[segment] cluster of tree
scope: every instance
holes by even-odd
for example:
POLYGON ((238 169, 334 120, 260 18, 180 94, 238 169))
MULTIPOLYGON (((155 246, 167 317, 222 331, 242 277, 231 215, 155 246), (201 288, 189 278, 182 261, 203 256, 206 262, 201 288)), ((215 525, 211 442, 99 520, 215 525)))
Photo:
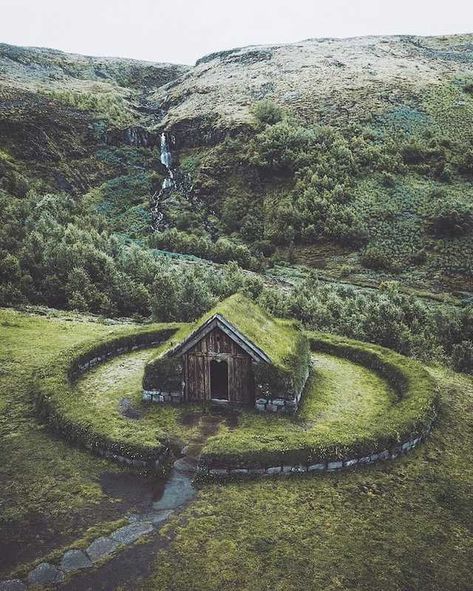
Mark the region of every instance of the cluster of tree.
MULTIPOLYGON (((110 316, 139 316, 146 317, 160 309, 159 301, 172 301, 171 295, 161 298, 167 278, 172 277, 179 286, 174 297, 181 319, 191 319, 206 309, 213 298, 222 296, 222 288, 214 270, 203 266, 176 266, 163 257, 158 257, 150 249, 133 244, 129 245, 109 232, 107 225, 98 214, 92 215, 81 205, 65 194, 39 196, 32 194, 20 200, 4 194, 0 199, 0 207, 3 212, 3 223, 0 229, 0 304, 7 305, 29 302, 62 308, 99 313, 110 316)), ((157 314, 164 319, 170 319, 165 312, 157 314)))
POLYGON ((156 232, 148 238, 148 242, 151 247, 166 250, 177 253, 191 254, 206 259, 219 263, 226 263, 231 261, 235 261, 242 267, 254 270, 261 268, 261 263, 247 245, 237 242, 225 237, 221 237, 213 242, 207 234, 199 235, 187 232, 181 231, 175 228, 171 228, 160 232, 156 232))
POLYGON ((151 317, 160 321, 190 321, 199 316, 221 298, 240 290, 256 300, 273 314, 298 318, 308 327, 381 344, 408 355, 449 360, 460 371, 473 371, 473 310, 442 306, 428 306, 416 298, 400 293, 393 284, 387 284, 380 292, 360 293, 351 288, 321 285, 313 275, 289 293, 277 288, 265 286, 260 276, 243 271, 234 261, 220 268, 209 264, 183 263, 174 264, 151 249, 134 244, 128 245, 109 232, 98 215, 92 216, 65 194, 39 196, 31 194, 24 198, 0 197, 4 223, 0 229, 0 305, 13 305, 26 302, 44 304, 54 307, 94 312, 110 316, 128 316, 151 317))
POLYGON ((428 305, 415 297, 401 293, 394 282, 387 282, 378 292, 362 293, 350 287, 320 284, 314 274, 298 286, 288 295, 276 289, 264 289, 259 296, 259 302, 275 315, 299 318, 308 327, 382 345, 404 354, 427 360, 436 359, 450 363, 459 371, 473 372, 473 307, 460 308, 434 304, 428 305))

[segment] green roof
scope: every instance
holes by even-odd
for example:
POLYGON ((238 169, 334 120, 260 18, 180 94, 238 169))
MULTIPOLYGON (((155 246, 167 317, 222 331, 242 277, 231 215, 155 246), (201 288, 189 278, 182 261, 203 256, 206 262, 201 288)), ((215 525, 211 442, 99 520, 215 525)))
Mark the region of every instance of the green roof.
MULTIPOLYGON (((251 300, 239 293, 231 296, 220 302, 192 325, 188 333, 183 340, 213 316, 218 314, 222 316, 255 345, 268 355, 275 366, 288 370, 290 369, 288 362, 290 357, 296 352, 299 339, 304 338, 302 331, 296 321, 279 319, 270 316, 251 300)), ((178 336, 183 337, 182 333, 178 336)))

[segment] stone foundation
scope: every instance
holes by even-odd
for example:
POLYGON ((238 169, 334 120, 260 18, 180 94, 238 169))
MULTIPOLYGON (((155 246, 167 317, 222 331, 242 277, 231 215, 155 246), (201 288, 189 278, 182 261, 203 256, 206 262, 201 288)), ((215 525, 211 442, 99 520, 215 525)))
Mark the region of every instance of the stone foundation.
POLYGON ((276 397, 274 398, 270 396, 264 397, 258 397, 255 401, 255 409, 264 412, 273 412, 293 414, 297 411, 302 395, 310 373, 310 368, 308 368, 303 381, 303 384, 299 392, 294 396, 285 398, 281 397, 276 397))
POLYGON ((157 390, 143 390, 142 397, 144 401, 160 403, 172 403, 176 404, 184 402, 184 395, 180 392, 168 392, 157 390))
POLYGON ((297 464, 293 465, 283 464, 278 466, 260 467, 245 467, 231 468, 219 467, 212 468, 203 463, 198 466, 198 475, 203 478, 217 479, 245 477, 263 477, 293 475, 322 472, 332 472, 355 467, 372 464, 378 461, 391 460, 406 454, 424 441, 430 432, 432 427, 432 422, 422 435, 414 437, 403 443, 381 451, 358 457, 349 457, 345 459, 322 461, 309 464, 297 464))

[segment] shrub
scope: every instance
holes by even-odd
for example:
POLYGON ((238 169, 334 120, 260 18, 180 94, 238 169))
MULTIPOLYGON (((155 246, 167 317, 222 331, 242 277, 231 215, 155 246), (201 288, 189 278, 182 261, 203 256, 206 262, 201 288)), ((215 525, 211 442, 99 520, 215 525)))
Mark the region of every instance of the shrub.
POLYGON ((257 120, 261 123, 265 124, 272 125, 281 121, 283 117, 283 110, 270 100, 263 100, 256 103, 252 108, 252 113, 257 120))
POLYGON ((473 230, 473 205, 465 203, 462 201, 451 198, 436 203, 432 211, 427 218, 426 223, 428 231, 434 235, 439 236, 455 237, 463 235, 473 230))
POLYGON ((452 361, 454 369, 457 371, 473 374, 473 343, 470 339, 469 341, 463 341, 459 343, 453 345, 452 352, 452 361))

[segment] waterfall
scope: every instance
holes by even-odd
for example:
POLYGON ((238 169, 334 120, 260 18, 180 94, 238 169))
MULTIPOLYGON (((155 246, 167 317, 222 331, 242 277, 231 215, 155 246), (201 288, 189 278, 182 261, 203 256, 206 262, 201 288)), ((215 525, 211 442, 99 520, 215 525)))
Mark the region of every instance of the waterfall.
POLYGON ((151 198, 152 230, 161 230, 167 227, 168 221, 166 217, 166 203, 172 203, 177 195, 188 200, 192 203, 192 195, 193 187, 191 175, 181 172, 178 167, 173 167, 173 159, 166 134, 163 132, 160 137, 160 162, 166 168, 167 174, 162 183, 161 188, 154 193, 151 198))
POLYGON ((171 168, 172 164, 172 157, 167 141, 164 131, 161 135, 160 148, 160 159, 161 163, 165 166, 168 172, 168 178, 164 179, 162 187, 163 189, 172 187, 173 183, 173 173, 171 168))
POLYGON ((163 132, 160 137, 160 162, 167 169, 167 174, 162 183, 161 190, 153 195, 152 200, 152 215, 153 219, 152 226, 156 230, 162 222, 164 217, 163 208, 163 203, 171 197, 173 188, 175 187, 175 182, 172 168, 172 156, 165 133, 163 132))

